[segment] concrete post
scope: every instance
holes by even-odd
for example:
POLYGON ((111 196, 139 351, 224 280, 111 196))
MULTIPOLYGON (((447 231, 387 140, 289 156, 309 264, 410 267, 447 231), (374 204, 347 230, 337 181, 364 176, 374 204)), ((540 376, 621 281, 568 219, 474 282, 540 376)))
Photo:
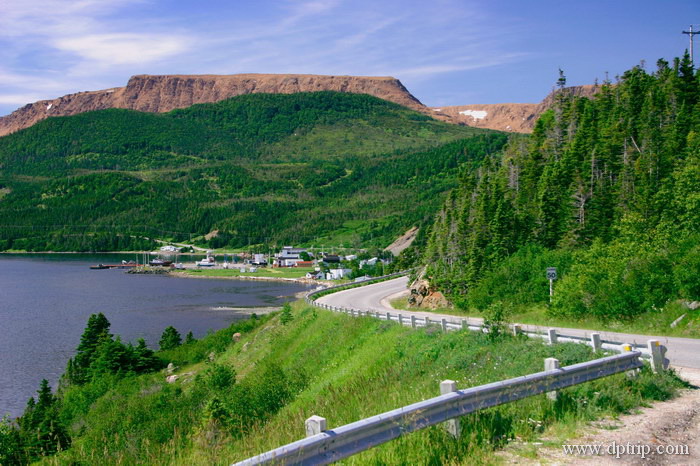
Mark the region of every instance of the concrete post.
POLYGON ((305 420, 305 426, 306 436, 309 437, 319 434, 327 429, 327 424, 325 418, 318 416, 314 415, 305 420))
MULTIPOLYGON (((621 346, 622 352, 630 352, 634 349, 632 345, 628 343, 623 343, 621 346)), ((637 369, 633 369, 631 370, 626 372, 626 376, 631 378, 632 377, 636 377, 638 374, 639 370, 637 369)))
POLYGON ((447 320, 444 318, 442 318, 441 321, 441 325, 443 332, 447 332, 448 330, 447 324, 447 320))
POLYGON ((594 351, 597 352, 602 350, 602 345, 601 338, 599 333, 592 333, 591 336, 591 345, 594 351))
POLYGON ((551 345, 556 344, 558 340, 557 335, 556 329, 550 329, 548 330, 548 334, 549 344, 551 345))
MULTIPOLYGON (((460 437, 461 428, 459 419, 451 419, 444 423, 445 428, 449 434, 456 438, 460 437)), ((445 380, 440 383, 440 394, 442 395, 450 393, 457 391, 457 385, 455 381, 451 380, 445 380)))
POLYGON ((411 325, 414 330, 417 326, 416 319, 415 315, 411 315, 410 320, 411 318, 411 325))
MULTIPOLYGON (((546 358, 544 364, 545 371, 555 370, 560 368, 560 361, 555 358, 546 358)), ((547 398, 551 400, 556 401, 558 397, 558 391, 551 391, 546 393, 547 398)))
POLYGON ((513 324, 512 328, 513 332, 513 335, 516 336, 520 335, 522 332, 522 326, 519 324, 513 324))
POLYGON ((468 325, 468 321, 467 319, 463 319, 462 318, 461 323, 462 330, 468 330, 469 326, 468 325))
POLYGON ((386 319, 389 323, 392 319, 391 318, 391 315, 388 311, 386 314, 386 319))
POLYGON ((648 340, 648 349, 651 355, 651 367, 653 372, 657 374, 663 372, 663 358, 660 341, 651 339, 653 340, 648 340))

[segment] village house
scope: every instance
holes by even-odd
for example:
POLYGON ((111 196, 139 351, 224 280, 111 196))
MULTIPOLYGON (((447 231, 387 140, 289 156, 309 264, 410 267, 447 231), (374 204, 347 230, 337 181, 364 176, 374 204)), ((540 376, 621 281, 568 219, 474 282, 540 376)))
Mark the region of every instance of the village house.
POLYGON ((274 265, 278 267, 291 267, 295 266, 299 262, 304 262, 300 255, 306 252, 306 249, 302 248, 295 248, 291 246, 284 246, 281 252, 275 255, 274 265))

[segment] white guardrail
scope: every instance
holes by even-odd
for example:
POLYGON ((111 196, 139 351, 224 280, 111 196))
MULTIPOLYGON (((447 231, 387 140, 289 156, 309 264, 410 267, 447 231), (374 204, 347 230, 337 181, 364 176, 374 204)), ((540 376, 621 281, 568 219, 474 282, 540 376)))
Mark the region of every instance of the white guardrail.
MULTIPOLYGON (((619 354, 561 368, 558 360, 549 357, 545 361, 545 371, 463 390, 458 390, 454 381, 445 380, 439 385, 442 395, 332 429, 326 429, 326 419, 314 415, 305 421, 306 438, 234 464, 242 466, 270 464, 295 465, 322 465, 337 461, 414 431, 442 423, 452 435, 459 436, 460 429, 458 417, 480 410, 544 393, 550 398, 556 399, 558 390, 622 372, 634 374, 643 366, 642 357, 650 358, 652 370, 657 373, 667 367, 668 361, 664 359, 665 349, 658 340, 649 340, 646 348, 640 349, 630 344, 601 341, 599 334, 593 333, 590 342, 595 350, 613 350, 619 354)), ((367 316, 417 327, 440 325, 443 331, 466 329, 487 332, 482 326, 470 325, 465 319, 458 324, 442 319, 440 321, 398 314, 384 313, 337 307, 315 302, 317 295, 328 291, 352 288, 354 283, 309 292, 306 297, 307 304, 357 317, 367 316)), ((560 335, 552 328, 547 333, 525 332, 517 324, 512 326, 513 333, 547 339, 551 345, 561 342, 589 343, 588 338, 560 335)), ((367 281, 363 285, 400 276, 406 273, 398 273, 367 281)))

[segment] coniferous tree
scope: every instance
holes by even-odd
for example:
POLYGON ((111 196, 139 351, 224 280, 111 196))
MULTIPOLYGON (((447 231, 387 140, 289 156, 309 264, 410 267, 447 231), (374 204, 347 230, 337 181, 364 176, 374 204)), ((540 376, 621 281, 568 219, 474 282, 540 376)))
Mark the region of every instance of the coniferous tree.
POLYGON ((39 387, 37 402, 31 397, 23 415, 19 420, 20 429, 19 433, 23 446, 31 457, 49 456, 70 446, 70 438, 65 428, 60 421, 58 409, 58 400, 52 393, 48 381, 43 379, 39 387))
POLYGON ((181 345, 181 336, 177 330, 173 326, 168 326, 164 331, 159 342, 159 346, 161 350, 169 350, 181 345))
POLYGON ((99 346, 106 340, 111 340, 112 336, 109 332, 111 324, 101 312, 90 316, 78 346, 76 356, 71 360, 69 360, 66 372, 66 377, 69 383, 84 383, 88 378, 87 372, 95 357, 95 354, 99 346))

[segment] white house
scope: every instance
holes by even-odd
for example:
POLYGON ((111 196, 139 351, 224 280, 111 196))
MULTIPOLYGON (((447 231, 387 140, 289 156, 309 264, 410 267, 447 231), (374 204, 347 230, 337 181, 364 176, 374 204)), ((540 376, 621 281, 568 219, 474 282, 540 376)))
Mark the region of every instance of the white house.
POLYGON ((338 280, 346 277, 350 275, 352 271, 351 269, 339 268, 341 269, 330 269, 326 275, 326 279, 329 280, 338 280))
POLYGON ((263 266, 267 265, 267 261, 266 256, 265 254, 260 254, 256 253, 255 255, 254 253, 253 259, 251 263, 254 265, 259 265, 263 266))
POLYGON ((290 246, 285 246, 280 253, 276 254, 275 259, 275 264, 279 267, 292 267, 296 265, 296 263, 302 261, 300 255, 307 250, 303 248, 294 248, 290 246))
POLYGON ((364 267, 365 265, 370 266, 375 266, 379 258, 375 257, 370 259, 360 261, 360 268, 364 267))

